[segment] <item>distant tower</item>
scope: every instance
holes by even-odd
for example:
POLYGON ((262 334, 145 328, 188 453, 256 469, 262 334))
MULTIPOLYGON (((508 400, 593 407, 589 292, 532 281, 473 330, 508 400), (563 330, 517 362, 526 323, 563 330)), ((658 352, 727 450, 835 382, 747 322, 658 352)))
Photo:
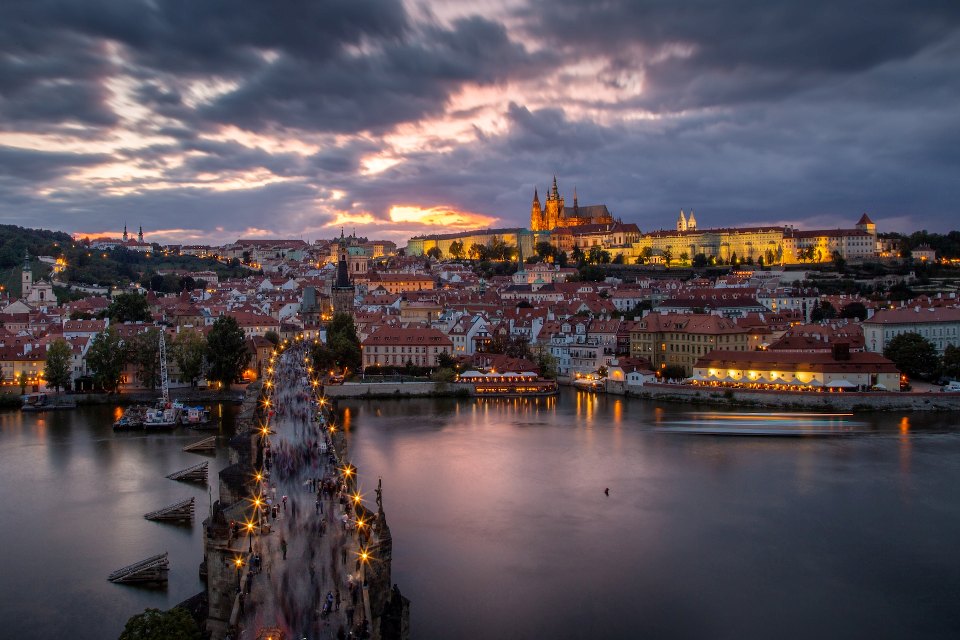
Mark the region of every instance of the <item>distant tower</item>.
POLYGON ((684 213, 682 208, 677 219, 676 228, 678 232, 686 232, 688 229, 688 224, 684 213))
POLYGON ((139 228, 138 239, 139 243, 143 243, 143 235, 142 224, 139 228))
POLYGON ((574 187, 574 196, 573 203, 574 217, 579 219, 579 212, 578 199, 576 187, 574 187))
POLYGON ((21 287, 21 297, 26 299, 29 295, 33 285, 31 263, 28 249, 25 253, 24 263, 22 268, 21 287))
POLYGON ((865 212, 859 220, 856 225, 856 229, 866 232, 872 235, 876 235, 877 232, 876 225, 865 212))
POLYGON ((352 314, 354 306, 355 288, 350 279, 348 264, 348 245, 342 229, 338 245, 338 255, 336 279, 331 291, 331 301, 334 313, 343 313, 352 314))
POLYGON ((129 241, 128 240, 128 235, 127 226, 128 225, 124 224, 124 229, 122 239, 125 242, 129 241))
POLYGON ((695 231, 697 227, 697 223, 694 216, 694 212, 692 209, 687 220, 687 231, 695 231))
POLYGON ((535 189, 531 211, 531 225, 530 227, 532 231, 541 231, 546 230, 543 218, 542 209, 539 199, 537 190, 535 186, 535 189))

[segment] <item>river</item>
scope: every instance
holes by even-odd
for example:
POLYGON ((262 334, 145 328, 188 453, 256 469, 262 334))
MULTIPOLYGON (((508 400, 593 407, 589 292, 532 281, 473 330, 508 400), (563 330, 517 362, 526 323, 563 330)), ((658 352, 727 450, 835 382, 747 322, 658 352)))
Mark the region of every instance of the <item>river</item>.
MULTIPOLYGON (((732 412, 565 391, 556 400, 400 400, 342 402, 340 412, 368 500, 382 475, 384 504, 394 539, 393 579, 411 600, 413 639, 463 638, 950 638, 960 636, 960 546, 960 500, 960 430, 951 414, 882 414, 828 419, 830 424, 855 424, 865 433, 841 438, 718 437, 657 431, 672 424, 724 422, 732 412)), ((227 460, 222 445, 215 457, 186 453, 180 448, 204 435, 183 430, 170 434, 112 433, 113 407, 84 407, 75 411, 45 414, 0 413, 0 463, 7 495, 0 537, 5 556, 0 577, 1 637, 115 639, 129 616, 147 607, 168 608, 199 591, 200 525, 208 509, 207 488, 165 479, 166 474, 209 459, 212 482, 227 460), (119 567, 162 551, 170 551, 170 586, 159 591, 109 584, 105 576, 119 567), (143 513, 191 496, 197 497, 197 522, 186 528, 146 521, 143 513)), ((236 407, 213 408, 230 434, 236 407)))
POLYGON ((342 406, 343 422, 351 434, 352 457, 370 490, 382 475, 384 503, 394 540, 393 579, 410 599, 414 639, 577 638, 960 638, 960 499, 960 433, 955 416, 947 414, 881 414, 827 419, 827 423, 858 426, 865 434, 838 438, 723 437, 659 432, 658 426, 694 422, 725 424, 731 413, 566 391, 557 400, 413 400, 356 402, 342 406))
MULTIPOLYGON (((148 607, 166 609, 203 590, 197 570, 202 557, 201 522, 209 510, 207 487, 165 479, 165 475, 208 459, 211 479, 228 463, 224 441, 214 456, 183 452, 181 447, 211 434, 182 429, 172 433, 113 433, 112 425, 117 407, 94 406, 34 415, 0 411, 0 469, 6 494, 0 526, 0 547, 4 554, 0 576, 0 638, 107 640, 118 637, 128 617, 148 607), (114 570, 166 550, 171 556, 168 588, 153 590, 108 583, 106 577, 114 570), (146 521, 142 514, 193 496, 196 500, 196 518, 192 527, 146 521)), ((211 412, 225 433, 232 433, 235 405, 214 405, 211 412)))

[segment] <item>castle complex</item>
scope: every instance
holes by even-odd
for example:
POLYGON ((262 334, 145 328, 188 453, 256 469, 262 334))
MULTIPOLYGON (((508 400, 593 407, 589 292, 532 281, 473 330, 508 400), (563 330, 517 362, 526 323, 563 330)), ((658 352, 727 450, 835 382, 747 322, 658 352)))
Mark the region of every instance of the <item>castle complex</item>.
POLYGON ((837 256, 847 261, 860 262, 878 257, 876 224, 865 213, 852 228, 799 230, 791 226, 771 225, 767 226, 699 228, 694 211, 680 211, 674 229, 664 229, 643 233, 633 224, 615 220, 605 204, 580 206, 574 190, 573 207, 566 207, 555 177, 543 204, 535 187, 530 216, 530 229, 493 229, 444 234, 429 234, 411 238, 407 246, 407 255, 424 255, 431 247, 439 247, 443 256, 448 256, 453 242, 459 242, 468 247, 473 243, 486 244, 497 238, 519 247, 522 255, 529 256, 538 242, 548 241, 561 251, 569 252, 576 248, 584 251, 598 246, 612 256, 622 255, 625 262, 632 264, 640 260, 651 263, 690 264, 698 254, 711 261, 738 262, 762 262, 766 264, 794 264, 830 261, 837 256))

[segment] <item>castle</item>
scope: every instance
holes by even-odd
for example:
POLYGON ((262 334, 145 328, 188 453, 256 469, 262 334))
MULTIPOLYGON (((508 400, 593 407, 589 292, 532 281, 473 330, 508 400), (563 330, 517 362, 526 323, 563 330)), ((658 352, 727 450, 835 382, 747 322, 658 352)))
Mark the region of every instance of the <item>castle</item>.
POLYGON ((552 186, 542 207, 535 187, 531 213, 530 231, 550 231, 556 228, 571 227, 592 224, 611 224, 615 222, 606 205, 595 205, 579 206, 576 191, 574 190, 573 207, 566 207, 564 198, 559 195, 556 177, 554 177, 552 186))

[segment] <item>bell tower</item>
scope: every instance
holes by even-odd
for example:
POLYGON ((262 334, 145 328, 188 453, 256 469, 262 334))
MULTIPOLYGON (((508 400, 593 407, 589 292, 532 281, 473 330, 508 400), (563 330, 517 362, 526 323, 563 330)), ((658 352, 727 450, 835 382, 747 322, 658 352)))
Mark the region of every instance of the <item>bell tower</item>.
POLYGON ((535 186, 535 190, 531 210, 531 220, 530 227, 532 231, 541 231, 545 229, 542 210, 538 195, 538 192, 535 186))
POLYGON ((25 253, 24 261, 22 269, 21 284, 21 297, 25 299, 29 297, 33 284, 31 262, 28 249, 25 253))

